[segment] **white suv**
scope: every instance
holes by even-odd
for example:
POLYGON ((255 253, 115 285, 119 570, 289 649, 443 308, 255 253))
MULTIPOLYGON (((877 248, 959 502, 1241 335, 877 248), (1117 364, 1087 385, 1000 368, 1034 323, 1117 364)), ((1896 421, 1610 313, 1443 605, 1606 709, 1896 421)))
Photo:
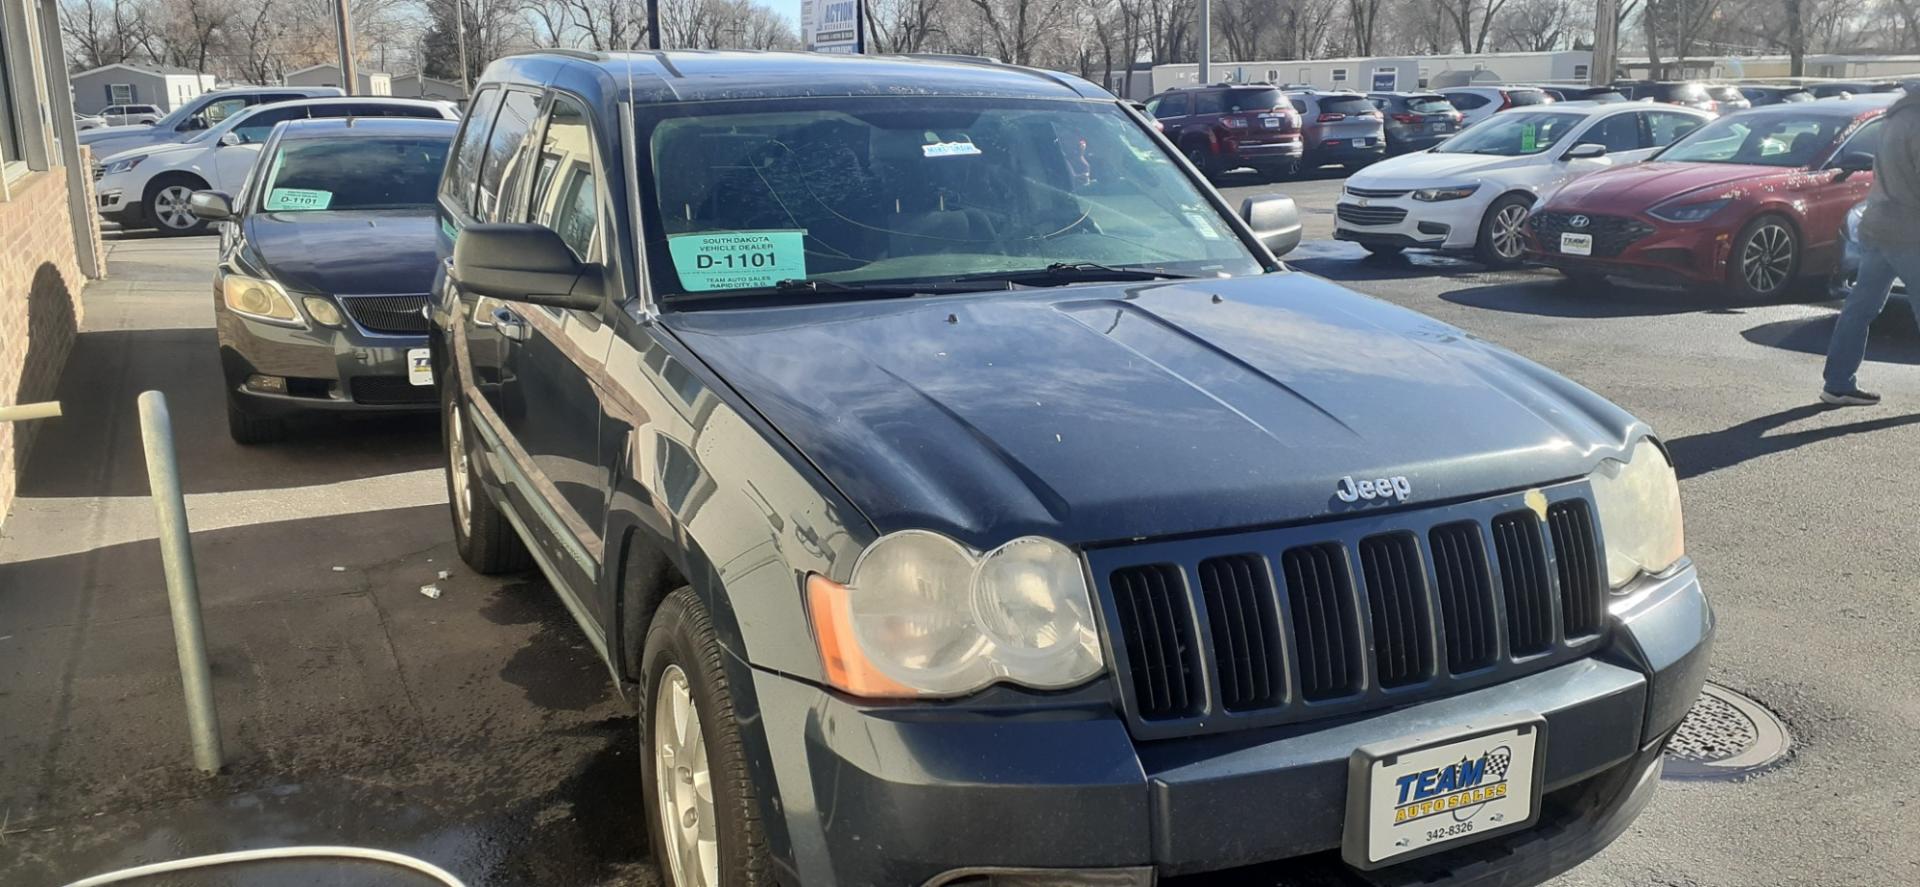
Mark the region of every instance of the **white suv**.
POLYGON ((1469 127, 1501 111, 1512 108, 1554 103, 1554 98, 1539 88, 1505 85, 1442 88, 1437 91, 1464 115, 1462 127, 1469 127))
POLYGON ((1385 160, 1349 176, 1337 205, 1335 238, 1359 243, 1374 254, 1393 254, 1407 248, 1470 250, 1489 267, 1518 265, 1523 247, 1522 225, 1531 207, 1576 178, 1613 166, 1640 162, 1683 135, 1713 119, 1713 115, 1690 108, 1640 103, 1569 102, 1518 108, 1493 114, 1484 122, 1430 149, 1385 160))
POLYGON ((294 119, 354 117, 413 117, 458 120, 458 111, 449 103, 430 100, 365 97, 331 97, 298 99, 244 109, 186 142, 138 148, 104 158, 96 188, 98 210, 103 218, 124 228, 153 228, 164 234, 194 234, 205 230, 207 222, 193 215, 187 201, 195 190, 237 191, 247 176, 263 144, 277 124, 294 119))

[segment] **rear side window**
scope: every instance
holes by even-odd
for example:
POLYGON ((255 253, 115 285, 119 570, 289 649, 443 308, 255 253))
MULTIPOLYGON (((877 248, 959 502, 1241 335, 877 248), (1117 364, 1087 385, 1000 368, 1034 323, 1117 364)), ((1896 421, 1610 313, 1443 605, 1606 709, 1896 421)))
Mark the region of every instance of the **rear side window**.
POLYGON ((511 218, 518 207, 517 196, 525 190, 520 185, 527 155, 533 150, 528 136, 538 115, 538 98, 534 94, 510 90, 505 95, 499 114, 486 143, 486 151, 482 164, 476 203, 476 216, 488 221, 511 218))
POLYGON ((459 143, 442 183, 441 193, 443 201, 463 214, 472 215, 472 201, 481 160, 488 135, 501 99, 501 93, 496 87, 482 90, 472 101, 465 125, 459 136, 459 143))
POLYGON ((1506 93, 1507 98, 1513 106, 1524 106, 1550 103, 1550 98, 1541 90, 1511 90, 1506 93))
POLYGON ((1578 144, 1596 144, 1604 146, 1610 152, 1632 151, 1643 147, 1638 113, 1617 113, 1597 121, 1581 138, 1578 144))
POLYGON ((1188 113, 1188 97, 1184 94, 1175 94, 1164 97, 1155 109, 1155 117, 1160 118, 1183 116, 1188 113))
POLYGON ((1196 115, 1219 114, 1225 111, 1224 93, 1219 92, 1203 92, 1193 95, 1193 109, 1192 113, 1196 115))
POLYGON ((303 104, 289 107, 263 109, 238 122, 231 132, 247 143, 261 143, 266 141, 275 125, 288 120, 305 119, 308 115, 309 108, 303 104))
POLYGON ((1448 102, 1455 108, 1459 110, 1470 110, 1482 107, 1489 103, 1488 99, 1476 93, 1451 93, 1446 95, 1448 102))
POLYGON ((536 182, 530 200, 529 220, 555 230, 581 261, 590 262, 598 260, 597 181, 591 134, 584 111, 575 101, 558 96, 554 102, 537 164, 536 182))
POLYGON ((1455 110, 1454 106, 1441 96, 1435 95, 1431 96, 1419 96, 1409 97, 1406 101, 1408 110, 1415 113, 1429 114, 1434 113, 1445 113, 1455 110))
POLYGON ((1699 118, 1684 114, 1661 111, 1646 112, 1651 146, 1663 147, 1690 133, 1701 126, 1702 122, 1699 118))
POLYGON ((1224 93, 1226 109, 1227 113, 1236 113, 1272 110, 1281 106, 1282 97, 1278 89, 1233 89, 1224 93))

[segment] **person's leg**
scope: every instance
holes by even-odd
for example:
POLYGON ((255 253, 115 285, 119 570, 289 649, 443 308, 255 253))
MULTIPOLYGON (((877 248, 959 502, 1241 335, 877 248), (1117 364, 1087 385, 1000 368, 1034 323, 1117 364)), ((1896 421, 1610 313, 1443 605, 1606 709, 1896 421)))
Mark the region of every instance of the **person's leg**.
POLYGON ((1863 244, 1861 262, 1856 281, 1847 296, 1834 328, 1828 351, 1824 375, 1824 390, 1830 394, 1858 391, 1856 375, 1864 357, 1870 325, 1884 309, 1896 271, 1893 265, 1879 249, 1863 244))
POLYGON ((1897 251, 1883 251, 1882 256, 1886 258, 1906 290, 1906 299, 1915 317, 1916 325, 1920 325, 1920 245, 1915 248, 1897 251))

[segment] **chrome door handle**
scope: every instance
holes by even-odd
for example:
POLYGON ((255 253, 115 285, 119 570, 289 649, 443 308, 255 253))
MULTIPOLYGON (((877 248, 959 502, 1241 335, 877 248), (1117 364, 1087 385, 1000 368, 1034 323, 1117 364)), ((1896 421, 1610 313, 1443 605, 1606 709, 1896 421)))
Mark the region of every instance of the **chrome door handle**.
POLYGON ((525 319, 506 307, 498 307, 492 312, 491 317, 494 325, 505 338, 516 341, 523 341, 530 337, 530 328, 525 319))

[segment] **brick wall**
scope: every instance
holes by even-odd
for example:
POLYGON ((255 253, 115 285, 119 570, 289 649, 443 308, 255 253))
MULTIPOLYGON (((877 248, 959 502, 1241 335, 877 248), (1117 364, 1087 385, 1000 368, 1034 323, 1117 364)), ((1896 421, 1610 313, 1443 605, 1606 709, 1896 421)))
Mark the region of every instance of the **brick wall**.
MULTIPOLYGON (((83 277, 76 256, 74 229, 69 218, 66 170, 59 168, 29 173, 8 184, 8 199, 0 201, 0 405, 50 400, 80 324, 83 277)), ((37 424, 58 419, 19 423, 0 422, 0 523, 9 511, 37 424)))

